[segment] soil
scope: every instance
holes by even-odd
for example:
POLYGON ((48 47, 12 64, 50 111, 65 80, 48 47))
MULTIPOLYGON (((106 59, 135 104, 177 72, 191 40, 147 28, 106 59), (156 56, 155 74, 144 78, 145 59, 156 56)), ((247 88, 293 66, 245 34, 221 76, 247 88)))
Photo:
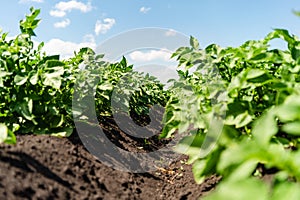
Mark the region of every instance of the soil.
MULTIPOLYGON (((192 172, 191 166, 184 164, 186 157, 182 156, 177 161, 172 163, 166 168, 159 168, 155 171, 147 173, 134 173, 119 171, 109 167, 102 163, 91 154, 87 150, 82 143, 76 131, 70 138, 60 138, 43 135, 17 135, 17 145, 0 145, 0 199, 14 200, 15 199, 82 199, 106 199, 110 200, 119 199, 126 199, 130 200, 137 199, 149 199, 153 200, 158 199, 182 200, 189 199, 194 200, 205 195, 213 189, 220 179, 219 177, 213 176, 207 179, 204 183, 199 185, 195 183, 192 172)), ((146 145, 144 140, 139 140, 125 134, 119 129, 111 118, 107 118, 101 121, 101 127, 106 130, 106 135, 111 137, 109 139, 124 149, 130 150, 137 149, 147 151, 159 148, 169 142, 167 141, 161 141, 154 137, 146 145)))

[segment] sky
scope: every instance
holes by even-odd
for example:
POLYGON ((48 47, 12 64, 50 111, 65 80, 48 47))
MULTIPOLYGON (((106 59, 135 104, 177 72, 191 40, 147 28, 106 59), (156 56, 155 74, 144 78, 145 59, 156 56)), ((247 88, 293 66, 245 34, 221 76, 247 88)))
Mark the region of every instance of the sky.
MULTIPOLYGON (((33 39, 38 42, 45 42, 45 51, 51 54, 59 54, 65 57, 70 56, 81 47, 88 46, 95 49, 104 42, 126 32, 147 27, 158 28, 166 31, 166 36, 173 36, 177 34, 196 37, 199 41, 202 48, 214 43, 224 47, 229 46, 238 46, 248 40, 256 40, 264 37, 275 28, 283 28, 289 30, 291 34, 300 35, 300 18, 293 14, 291 10, 300 10, 300 1, 265 0, 173 0, 55 0, 6 0, 2 2, 0 9, 0 28, 5 32, 9 32, 10 37, 16 36, 19 32, 19 20, 24 18, 25 14, 28 13, 31 6, 42 9, 39 18, 43 19, 35 32, 37 36, 33 39)), ((166 52, 162 46, 157 49, 146 51, 132 51, 129 55, 132 60, 141 61, 153 58, 166 59, 166 52)), ((277 42, 280 48, 285 44, 277 42)), ((124 42, 130 43, 130 40, 124 42)))

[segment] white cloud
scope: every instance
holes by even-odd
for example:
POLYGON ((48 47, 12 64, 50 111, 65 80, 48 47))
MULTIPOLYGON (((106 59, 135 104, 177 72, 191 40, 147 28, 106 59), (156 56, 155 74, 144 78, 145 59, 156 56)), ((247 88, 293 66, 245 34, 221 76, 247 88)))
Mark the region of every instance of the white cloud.
POLYGON ((170 53, 165 50, 150 50, 152 51, 145 52, 139 51, 135 51, 129 54, 129 57, 132 61, 137 62, 146 62, 158 60, 169 61, 171 56, 171 53, 170 53))
POLYGON ((69 11, 69 12, 73 10, 79 10, 84 13, 88 12, 92 10, 92 7, 90 2, 86 4, 85 4, 81 2, 79 2, 75 0, 70 0, 72 1, 64 2, 59 2, 59 3, 55 5, 55 8, 62 11, 69 11))
POLYGON ((48 55, 60 55, 62 59, 66 59, 71 57, 74 56, 74 51, 79 51, 81 47, 82 48, 85 47, 89 47, 93 49, 94 51, 96 48, 96 44, 93 35, 87 35, 83 38, 83 42, 79 43, 76 43, 68 41, 64 41, 60 39, 51 39, 51 40, 47 42, 46 41, 43 49, 47 54, 48 55))
POLYGON ((64 28, 70 25, 71 22, 70 19, 67 19, 63 20, 60 22, 55 23, 54 26, 56 28, 64 28))
POLYGON ((66 12, 59 10, 51 10, 49 14, 54 17, 64 17, 66 14, 66 12))
POLYGON ((56 4, 55 6, 55 10, 51 10, 49 14, 52 16, 57 17, 62 17, 66 15, 66 12, 70 12, 73 10, 78 10, 84 13, 86 13, 92 10, 92 6, 90 2, 89 2, 86 4, 75 0, 71 0, 71 1, 64 2, 62 1, 56 4))
POLYGON ((95 34, 98 35, 101 33, 101 34, 105 34, 107 31, 111 29, 116 22, 115 19, 111 18, 105 18, 103 21, 103 22, 99 20, 98 19, 95 25, 95 34))
POLYGON ((139 11, 142 13, 146 14, 147 13, 152 9, 149 7, 141 7, 139 11))
POLYGON ((146 14, 147 13, 152 9, 149 7, 141 7, 139 11, 142 13, 146 14))
POLYGON ((177 33, 175 30, 171 29, 170 29, 164 34, 168 37, 175 36, 177 33))
POLYGON ((42 3, 45 1, 43 0, 19 0, 19 3, 23 4, 24 3, 33 3, 31 2, 38 3, 42 3))
POLYGON ((168 50, 166 49, 154 50, 156 49, 152 50, 137 50, 132 52, 127 55, 129 56, 125 56, 130 64, 133 64, 134 68, 135 71, 144 72, 144 73, 148 73, 152 76, 153 76, 159 79, 165 86, 167 88, 172 85, 171 83, 167 83, 169 79, 178 79, 177 70, 176 72, 177 66, 177 62, 171 58, 172 53, 168 50))

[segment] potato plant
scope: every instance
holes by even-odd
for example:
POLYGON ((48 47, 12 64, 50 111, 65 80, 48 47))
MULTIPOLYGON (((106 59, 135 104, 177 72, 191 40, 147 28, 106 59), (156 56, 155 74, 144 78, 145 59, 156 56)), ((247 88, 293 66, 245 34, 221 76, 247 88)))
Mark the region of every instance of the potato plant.
POLYGON ((281 29, 276 29, 260 41, 248 41, 239 47, 222 48, 214 44, 200 50, 198 41, 191 36, 191 47, 181 47, 173 55, 179 62, 179 66, 183 66, 183 70, 178 70, 181 77, 179 81, 174 81, 170 100, 167 104, 164 120, 165 124, 161 137, 170 137, 177 131, 181 133, 188 131, 189 135, 184 138, 176 148, 178 152, 189 155, 189 163, 193 163, 193 170, 196 182, 201 183, 210 175, 217 174, 223 177, 219 186, 216 191, 204 199, 287 199, 300 199, 300 192, 294 189, 299 187, 299 170, 300 112, 299 108, 300 90, 300 64, 300 42, 298 38, 281 29), (287 43, 288 50, 270 49, 269 41, 279 37, 287 43), (271 184, 265 183, 259 178, 268 170, 273 171, 271 184), (191 67, 196 68, 193 73, 188 72, 191 67))
POLYGON ((34 30, 38 25, 40 21, 37 17, 40 11, 31 7, 31 12, 25 19, 20 21, 20 27, 21 33, 13 39, 7 39, 7 33, 2 33, 0 41, 0 71, 1 75, 0 86, 1 97, 0 114, 1 122, 3 126, 1 134, 10 136, 4 141, 15 142, 12 132, 17 133, 34 133, 38 134, 45 133, 66 136, 72 134, 71 104, 69 104, 71 97, 72 78, 71 74, 76 73, 77 67, 59 60, 59 56, 46 56, 42 51, 43 43, 40 43, 36 49, 31 37, 35 36, 34 30), (10 130, 7 135, 5 130, 10 130))
POLYGON ((117 86, 122 77, 128 74, 132 74, 128 82, 135 87, 119 88, 122 92, 128 94, 131 98, 124 104, 129 106, 128 112, 132 112, 138 115, 145 114, 149 111, 149 105, 159 104, 164 105, 167 99, 166 91, 163 90, 163 86, 157 79, 146 74, 134 72, 132 66, 128 65, 125 58, 116 63, 110 63, 103 61, 103 55, 97 55, 91 48, 83 48, 72 57, 66 60, 60 60, 59 55, 48 56, 42 50, 44 43, 41 43, 35 48, 32 38, 36 35, 34 31, 41 20, 37 18, 41 10, 32 8, 25 19, 20 21, 20 29, 21 33, 13 39, 7 39, 7 33, 1 33, 0 44, 0 91, 1 95, 0 100, 0 142, 15 143, 16 139, 13 133, 22 134, 48 134, 65 137, 71 135, 74 129, 74 116, 87 120, 90 113, 95 111, 98 118, 112 115, 111 104, 111 95, 114 90, 118 90, 117 86), (134 86, 136 81, 143 82, 143 85, 138 85, 134 86), (83 69, 80 68, 81 64, 85 66, 83 69), (89 109, 94 107, 94 111, 89 109))

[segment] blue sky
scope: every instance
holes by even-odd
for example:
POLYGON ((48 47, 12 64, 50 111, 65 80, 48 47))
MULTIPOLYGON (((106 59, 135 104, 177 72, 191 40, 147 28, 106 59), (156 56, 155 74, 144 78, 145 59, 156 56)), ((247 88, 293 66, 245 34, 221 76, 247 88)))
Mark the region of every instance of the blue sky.
POLYGON ((261 39, 274 28, 284 28, 296 35, 300 35, 300 19, 292 14, 292 10, 300 9, 300 3, 296 1, 270 0, 186 0, 179 1, 175 0, 60 0, 7 0, 2 2, 0 9, 0 26, 5 32, 9 32, 11 36, 18 34, 19 30, 18 22, 28 13, 30 7, 41 8, 40 18, 43 20, 36 31, 37 36, 36 41, 44 41, 47 47, 46 51, 61 53, 67 55, 73 50, 84 45, 94 47, 109 38, 123 32, 137 28, 150 27, 156 27, 176 30, 177 31, 188 36, 191 35, 195 37, 199 40, 201 46, 204 47, 212 43, 216 43, 222 46, 237 46, 250 39, 261 39))

